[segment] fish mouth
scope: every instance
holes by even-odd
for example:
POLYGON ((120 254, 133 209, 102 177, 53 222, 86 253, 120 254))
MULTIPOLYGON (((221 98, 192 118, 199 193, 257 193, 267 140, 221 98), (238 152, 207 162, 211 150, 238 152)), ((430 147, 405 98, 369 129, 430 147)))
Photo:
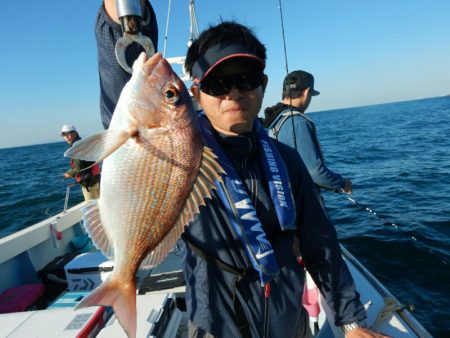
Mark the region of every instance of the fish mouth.
POLYGON ((152 56, 149 59, 148 57, 144 52, 143 55, 142 53, 143 57, 142 69, 146 74, 150 75, 154 72, 155 68, 161 64, 162 63, 166 63, 169 67, 170 69, 170 66, 166 60, 163 57, 161 53, 157 53, 152 56))

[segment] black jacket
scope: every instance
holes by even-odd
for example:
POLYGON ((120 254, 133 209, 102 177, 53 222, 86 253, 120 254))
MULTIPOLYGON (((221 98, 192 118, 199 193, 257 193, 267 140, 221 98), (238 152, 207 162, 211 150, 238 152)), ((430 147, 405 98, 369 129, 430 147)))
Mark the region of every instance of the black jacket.
MULTIPOLYGON (((307 268, 331 307, 335 311, 336 325, 365 318, 365 311, 360 301, 351 276, 342 258, 335 229, 326 212, 321 199, 301 159, 295 150, 279 142, 274 141, 286 165, 290 179, 297 210, 298 228, 296 233, 282 233, 279 229, 278 222, 261 170, 258 158, 257 143, 252 133, 237 137, 225 137, 217 135, 218 139, 242 180, 256 209, 257 214, 274 249, 281 271, 280 275, 271 282, 271 293, 269 303, 270 337, 290 337, 298 330, 297 325, 301 309, 301 297, 304 280, 304 272, 297 262, 293 249, 294 240, 299 240, 301 253, 307 268)), ((213 200, 207 200, 207 204, 198 217, 186 229, 187 238, 209 255, 237 268, 251 272, 243 279, 234 285, 236 276, 209 262, 183 241, 178 244, 184 256, 184 270, 186 282, 186 298, 190 319, 194 324, 217 337, 240 337, 236 326, 235 309, 232 295, 236 295, 240 301, 249 324, 252 337, 262 337, 264 310, 262 291, 257 274, 251 273, 252 265, 239 239, 235 235, 227 218, 225 210, 218 196, 214 195, 213 200)))

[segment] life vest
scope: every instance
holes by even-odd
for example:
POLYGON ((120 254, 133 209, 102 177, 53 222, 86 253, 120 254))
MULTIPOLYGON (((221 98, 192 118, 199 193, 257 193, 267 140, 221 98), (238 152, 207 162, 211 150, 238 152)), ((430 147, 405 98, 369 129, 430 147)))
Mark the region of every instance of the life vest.
MULTIPOLYGON (((227 173, 223 177, 223 182, 216 181, 216 189, 219 197, 223 204, 228 215, 231 228, 242 243, 255 270, 259 272, 262 287, 268 284, 279 272, 279 267, 271 244, 257 216, 256 212, 239 176, 232 165, 228 160, 226 155, 213 135, 212 127, 205 114, 200 112, 199 121, 203 140, 213 151, 222 167, 227 168, 227 173)), ((266 132, 256 119, 255 121, 254 130, 258 137, 259 147, 263 176, 267 183, 274 208, 282 231, 295 231, 297 226, 295 204, 288 179, 287 171, 280 155, 270 140, 266 132)))
POLYGON ((100 174, 100 168, 99 164, 95 164, 95 165, 91 167, 91 172, 92 176, 96 176, 100 174))
MULTIPOLYGON (((320 144, 318 140, 315 126, 312 120, 303 113, 297 110, 293 107, 288 107, 280 112, 274 120, 267 129, 268 135, 278 140, 278 136, 281 129, 284 124, 289 117, 299 116, 307 121, 313 130, 313 141, 317 148, 322 161, 324 161, 324 156, 320 144)), ((289 144, 294 147, 296 145, 289 144)))
MULTIPOLYGON (((101 175, 100 174, 100 168, 99 164, 94 164, 96 165, 91 166, 89 170, 83 170, 84 168, 88 168, 92 163, 93 162, 82 161, 82 165, 80 166, 83 168, 80 168, 81 172, 75 175, 75 180, 80 184, 87 186, 91 186, 98 182, 100 178, 95 176, 101 175)), ((76 168, 75 162, 72 158, 69 165, 73 168, 76 168)))

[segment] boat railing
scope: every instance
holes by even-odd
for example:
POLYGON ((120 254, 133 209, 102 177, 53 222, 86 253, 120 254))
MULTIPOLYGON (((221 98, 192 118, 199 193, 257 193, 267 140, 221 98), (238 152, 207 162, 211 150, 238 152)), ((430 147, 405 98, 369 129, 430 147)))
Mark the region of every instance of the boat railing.
MULTIPOLYGON (((394 301, 394 303, 399 305, 401 304, 385 286, 368 270, 343 246, 341 244, 341 249, 344 257, 361 273, 364 277, 377 291, 380 295, 386 299, 390 299, 394 301)), ((423 327, 407 309, 404 305, 400 309, 395 310, 403 321, 405 321, 407 324, 416 335, 421 338, 432 338, 431 334, 423 327)))
POLYGON ((86 204, 86 202, 82 202, 67 210, 33 225, 0 239, 0 270, 6 277, 0 279, 0 291, 18 285, 37 282, 37 277, 36 272, 43 268, 56 257, 63 255, 70 249, 72 239, 82 234, 80 222, 82 218, 82 214, 81 210, 86 204))

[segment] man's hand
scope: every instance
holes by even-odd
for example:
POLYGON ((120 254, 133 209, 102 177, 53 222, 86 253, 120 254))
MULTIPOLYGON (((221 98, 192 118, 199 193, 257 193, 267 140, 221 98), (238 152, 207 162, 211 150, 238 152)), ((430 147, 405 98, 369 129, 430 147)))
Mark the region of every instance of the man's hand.
MULTIPOLYGON (((104 5, 106 12, 114 22, 120 23, 120 21, 117 13, 116 0, 104 0, 104 5)), ((146 1, 144 0, 140 0, 141 7, 143 14, 142 12, 142 17, 146 16, 145 15, 145 11, 146 5, 145 6, 146 1)))
POLYGON ((64 178, 67 179, 72 177, 69 175, 70 174, 65 173, 64 174, 64 178))
POLYGON ((352 181, 349 179, 344 179, 344 187, 343 185, 342 189, 345 193, 350 194, 352 193, 352 181))
POLYGON ((347 333, 345 336, 347 338, 391 338, 391 337, 384 334, 375 332, 370 330, 366 328, 355 328, 347 333))

